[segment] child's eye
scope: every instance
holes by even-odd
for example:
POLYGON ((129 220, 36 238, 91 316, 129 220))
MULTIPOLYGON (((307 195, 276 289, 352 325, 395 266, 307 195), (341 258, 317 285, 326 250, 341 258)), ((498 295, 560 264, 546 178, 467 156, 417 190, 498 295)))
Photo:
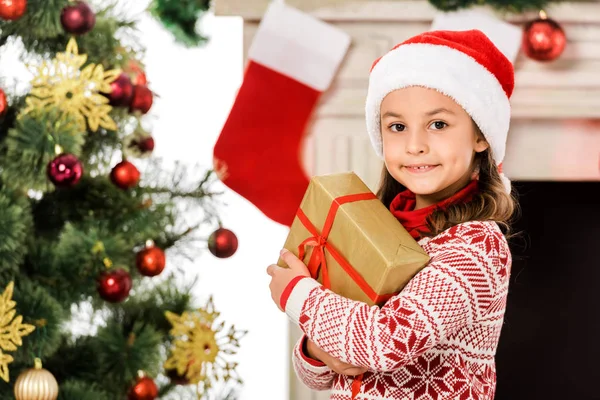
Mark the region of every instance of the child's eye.
POLYGON ((430 126, 431 129, 440 130, 446 127, 447 125, 445 122, 441 121, 434 121, 430 126))
POLYGON ((392 131, 397 132, 401 132, 405 130, 405 126, 403 124, 395 123, 397 124, 393 124, 389 127, 392 131))

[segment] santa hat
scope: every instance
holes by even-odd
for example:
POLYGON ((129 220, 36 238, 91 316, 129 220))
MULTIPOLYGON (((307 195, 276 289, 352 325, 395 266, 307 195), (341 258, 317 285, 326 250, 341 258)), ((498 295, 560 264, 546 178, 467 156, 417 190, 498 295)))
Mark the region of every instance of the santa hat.
POLYGON ((380 122, 380 105, 386 95, 395 90, 412 86, 420 86, 434 89, 450 97, 466 111, 476 123, 490 145, 490 149, 506 188, 510 193, 510 180, 502 173, 501 165, 505 155, 507 137, 510 121, 510 106, 509 99, 514 89, 514 72, 513 65, 493 43, 479 30, 467 31, 432 31, 416 36, 401 43, 374 62, 371 70, 366 105, 366 121, 368 133, 377 154, 383 158, 383 153, 380 122))

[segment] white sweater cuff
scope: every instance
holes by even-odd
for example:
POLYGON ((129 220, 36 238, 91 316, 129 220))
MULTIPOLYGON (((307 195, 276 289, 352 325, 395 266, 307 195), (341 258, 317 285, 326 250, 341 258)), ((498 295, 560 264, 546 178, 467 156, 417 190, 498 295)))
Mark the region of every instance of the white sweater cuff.
POLYGON ((319 282, 311 278, 303 278, 295 286, 290 295, 287 302, 285 311, 288 316, 295 324, 299 325, 299 320, 304 304, 310 293, 315 288, 321 286, 319 282))

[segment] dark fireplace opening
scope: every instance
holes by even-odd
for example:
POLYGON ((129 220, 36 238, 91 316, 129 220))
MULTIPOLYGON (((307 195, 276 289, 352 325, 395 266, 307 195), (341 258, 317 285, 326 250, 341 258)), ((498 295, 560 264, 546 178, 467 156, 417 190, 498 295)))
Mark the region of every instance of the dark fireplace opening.
POLYGON ((600 182, 515 182, 523 214, 513 228, 523 233, 511 242, 513 265, 506 314, 496 359, 498 378, 496 400, 571 399, 600 399, 598 387, 600 383, 600 182))

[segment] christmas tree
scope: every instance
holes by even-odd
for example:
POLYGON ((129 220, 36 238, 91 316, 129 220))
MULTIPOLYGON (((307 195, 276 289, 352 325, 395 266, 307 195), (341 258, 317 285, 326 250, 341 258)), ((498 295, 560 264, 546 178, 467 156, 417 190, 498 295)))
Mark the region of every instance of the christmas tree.
POLYGON ((184 398, 181 393, 168 397, 185 388, 197 398, 232 398, 239 382, 233 357, 244 333, 221 321, 210 298, 199 305, 192 295, 193 283, 185 283, 172 260, 196 256, 202 240, 216 257, 231 257, 238 245, 234 234, 221 227, 217 212, 219 195, 212 190, 213 172, 209 170, 196 177, 180 164, 170 168, 151 155, 155 141, 143 122, 155 96, 144 72, 144 49, 135 39, 135 22, 120 15, 115 8, 66 0, 0 0, 0 51, 7 45, 22 49, 22 60, 31 68, 33 78, 25 91, 0 80, 0 380, 0 399, 94 400, 184 398), (187 210, 201 216, 193 223, 183 216, 187 210), (207 240, 202 228, 216 229, 207 240))

